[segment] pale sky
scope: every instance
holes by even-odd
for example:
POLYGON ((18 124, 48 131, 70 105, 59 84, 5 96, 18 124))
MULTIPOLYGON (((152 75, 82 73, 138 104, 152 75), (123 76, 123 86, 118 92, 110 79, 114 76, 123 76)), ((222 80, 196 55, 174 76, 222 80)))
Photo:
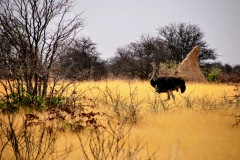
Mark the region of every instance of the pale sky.
POLYGON ((85 26, 82 32, 82 34, 91 38, 93 42, 97 43, 98 50, 101 54, 102 58, 114 57, 117 48, 139 40, 141 35, 146 34, 157 35, 157 28, 176 22, 176 23, 183 22, 198 25, 205 34, 204 40, 208 43, 210 48, 216 49, 216 53, 221 56, 217 59, 223 63, 228 63, 232 65, 240 64, 240 52, 238 48, 240 45, 240 0, 75 0, 75 10, 79 12, 85 11, 82 16, 85 20, 85 26))

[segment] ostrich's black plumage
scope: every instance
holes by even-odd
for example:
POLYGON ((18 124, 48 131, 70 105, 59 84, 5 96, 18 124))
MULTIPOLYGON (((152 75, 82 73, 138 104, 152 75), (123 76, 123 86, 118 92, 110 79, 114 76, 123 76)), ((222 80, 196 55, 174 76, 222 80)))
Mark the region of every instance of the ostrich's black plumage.
POLYGON ((165 92, 176 90, 177 92, 179 88, 181 91, 181 93, 184 93, 186 89, 185 82, 182 78, 174 77, 159 77, 155 80, 151 79, 150 82, 151 86, 155 88, 156 92, 160 93, 165 92))
POLYGON ((159 93, 167 92, 168 94, 168 99, 170 99, 170 96, 169 91, 172 95, 172 96, 174 100, 174 96, 172 92, 172 91, 176 90, 177 92, 179 88, 181 91, 181 93, 184 93, 186 89, 185 82, 182 78, 178 77, 159 77, 159 71, 155 63, 151 63, 151 64, 153 67, 153 74, 151 80, 150 78, 150 83, 152 87, 154 87, 156 92, 159 93))

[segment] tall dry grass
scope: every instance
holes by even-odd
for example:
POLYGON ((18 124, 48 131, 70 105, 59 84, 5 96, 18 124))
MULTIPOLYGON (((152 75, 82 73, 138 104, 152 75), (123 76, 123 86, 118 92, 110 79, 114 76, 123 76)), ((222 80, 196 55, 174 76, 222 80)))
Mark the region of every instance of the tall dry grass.
MULTIPOLYGON (((108 80, 106 81, 96 81, 81 82, 75 92, 82 94, 91 100, 92 105, 97 106, 97 109, 108 114, 112 121, 122 124, 134 116, 134 119, 127 123, 132 126, 128 141, 133 147, 140 144, 144 148, 135 154, 132 158, 137 159, 145 159, 150 157, 153 159, 160 159, 179 160, 198 159, 237 160, 240 156, 240 130, 239 125, 235 125, 237 120, 235 116, 240 115, 240 108, 238 100, 234 95, 239 95, 239 91, 236 90, 234 86, 225 84, 208 84, 186 83, 187 89, 185 93, 174 92, 176 99, 176 103, 172 100, 166 102, 164 101, 167 97, 166 93, 157 94, 147 81, 108 80), (147 154, 155 153, 153 157, 147 154), (118 110, 120 107, 121 111, 118 110)), ((69 154, 68 159, 85 159, 80 146, 79 136, 86 140, 89 136, 91 132, 88 131, 77 136, 70 132, 61 133, 57 143, 60 150, 67 144, 75 146, 75 150, 69 154)), ((107 121, 105 117, 100 120, 107 126, 107 121)), ((91 153, 86 147, 86 152, 91 153)))
MULTIPOLYGON (((167 96, 166 94, 156 94, 149 84, 149 82, 133 81, 111 80, 112 81, 90 82, 82 83, 79 87, 83 90, 89 90, 88 95, 100 100, 101 100, 102 93, 109 89, 111 94, 119 94, 122 99, 129 97, 135 88, 136 92, 135 98, 139 101, 139 108, 141 108, 142 119, 139 119, 138 123, 132 128, 131 133, 130 140, 133 144, 138 142, 138 140, 143 140, 146 145, 145 149, 152 153, 156 151, 155 158, 157 159, 238 159, 240 155, 240 141, 238 141, 240 134, 239 126, 233 126, 237 120, 232 114, 239 114, 239 107, 233 102, 232 97, 238 94, 234 89, 234 87, 226 84, 197 84, 193 83, 187 84, 187 89, 185 93, 181 94, 174 92, 176 96, 176 103, 171 100, 167 102, 164 102, 167 96), (154 106, 158 107, 154 111, 154 106)), ((134 158, 146 157, 147 151, 139 153, 140 154, 134 158)), ((75 152, 71 155, 74 156, 75 152)))
POLYGON ((238 159, 240 154, 240 143, 238 140, 240 137, 239 132, 240 134, 239 128, 233 127, 231 125, 235 122, 234 118, 224 116, 220 113, 214 113, 210 112, 200 113, 194 112, 191 110, 181 110, 181 111, 170 113, 157 114, 146 117, 133 131, 135 136, 144 137, 147 141, 152 150, 158 148, 157 155, 158 159, 180 159, 184 160, 191 159, 217 159, 221 160, 228 159, 238 159))

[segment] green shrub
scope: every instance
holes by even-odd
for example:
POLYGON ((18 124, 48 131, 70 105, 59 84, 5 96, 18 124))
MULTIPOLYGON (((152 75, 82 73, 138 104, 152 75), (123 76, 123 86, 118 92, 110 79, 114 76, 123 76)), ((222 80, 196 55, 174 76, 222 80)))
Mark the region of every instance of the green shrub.
POLYGON ((64 105, 66 103, 65 98, 64 96, 57 96, 55 97, 49 97, 45 98, 48 100, 46 100, 47 106, 51 106, 64 105))
POLYGON ((178 63, 175 61, 168 61, 164 63, 161 63, 160 66, 160 72, 161 76, 168 76, 174 73, 175 73, 175 72, 178 68, 179 67, 179 63, 178 63))
POLYGON ((213 71, 209 74, 208 75, 207 80, 211 82, 216 82, 217 80, 217 78, 219 74, 221 71, 221 69, 213 69, 213 71))
POLYGON ((26 93, 24 95, 20 96, 16 93, 15 92, 10 94, 8 94, 6 99, 0 101, 0 111, 12 113, 18 111, 20 108, 34 110, 41 111, 45 109, 49 106, 52 106, 63 105, 66 103, 65 98, 64 96, 49 97, 43 98, 42 96, 38 96, 32 97, 30 94, 26 93))

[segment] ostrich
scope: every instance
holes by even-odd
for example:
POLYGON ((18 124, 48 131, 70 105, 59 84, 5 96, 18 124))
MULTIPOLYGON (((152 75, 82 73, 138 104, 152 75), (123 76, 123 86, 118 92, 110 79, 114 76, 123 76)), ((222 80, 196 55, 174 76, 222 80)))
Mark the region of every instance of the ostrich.
POLYGON ((184 93, 186 89, 185 82, 182 78, 174 77, 160 77, 159 73, 160 73, 157 66, 153 61, 151 64, 153 68, 153 73, 151 78, 150 81, 151 86, 154 87, 156 92, 160 94, 160 93, 167 92, 168 96, 168 99, 166 100, 170 100, 170 94, 175 102, 175 97, 173 93, 174 90, 178 91, 179 88, 181 91, 181 93, 184 93))

